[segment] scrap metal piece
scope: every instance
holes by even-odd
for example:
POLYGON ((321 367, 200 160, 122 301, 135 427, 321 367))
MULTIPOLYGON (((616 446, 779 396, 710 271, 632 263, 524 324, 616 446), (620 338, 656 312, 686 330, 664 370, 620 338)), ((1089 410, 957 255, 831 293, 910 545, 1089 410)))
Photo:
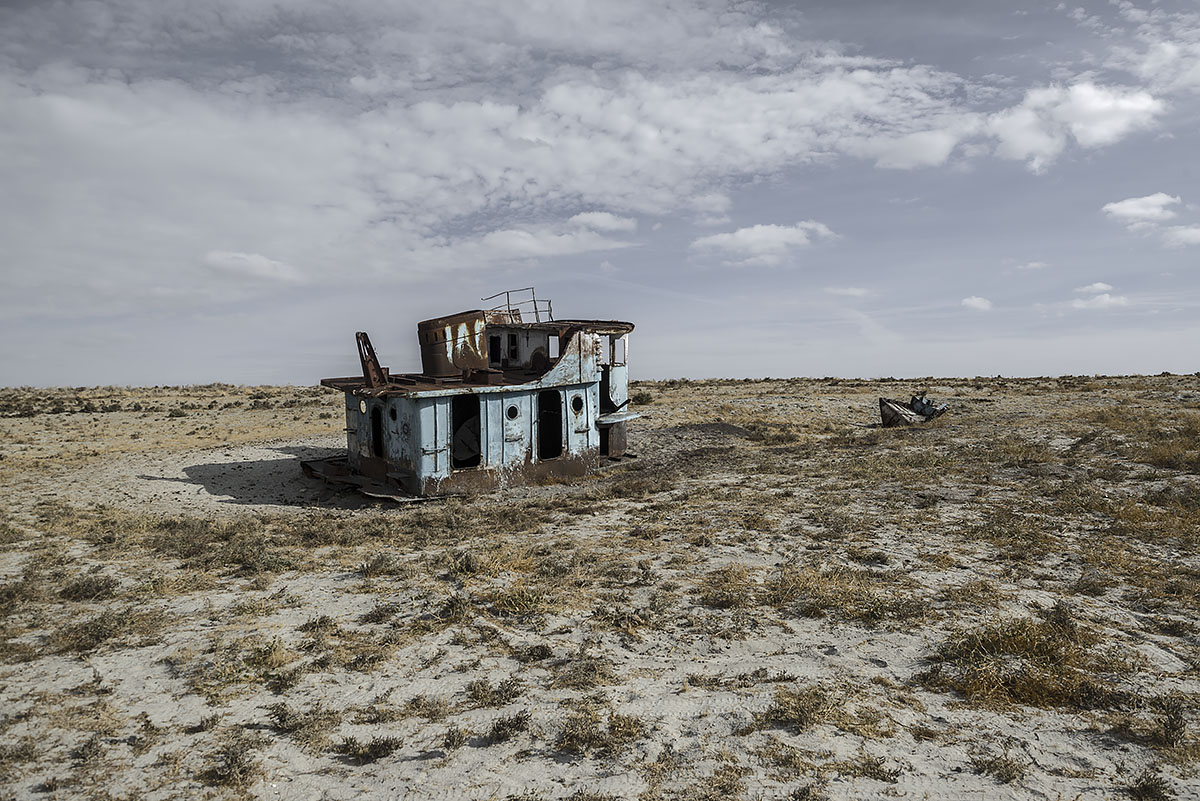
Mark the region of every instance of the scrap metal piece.
POLYGON ((949 407, 944 403, 937 406, 923 395, 913 395, 908 403, 886 398, 879 398, 879 403, 882 425, 886 427, 907 426, 927 422, 946 412, 949 407))
POLYGON ((382 368, 376 355, 366 332, 356 332, 356 339, 365 383, 367 387, 374 389, 386 386, 388 382, 387 368, 382 368))

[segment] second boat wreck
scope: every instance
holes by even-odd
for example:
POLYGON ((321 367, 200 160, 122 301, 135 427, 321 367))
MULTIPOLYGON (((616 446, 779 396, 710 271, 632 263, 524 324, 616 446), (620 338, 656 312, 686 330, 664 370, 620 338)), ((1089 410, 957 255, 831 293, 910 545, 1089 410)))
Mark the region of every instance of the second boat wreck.
POLYGON ((886 427, 907 426, 927 422, 947 412, 948 404, 935 404, 922 394, 912 396, 908 403, 886 398, 879 398, 879 403, 882 425, 886 427))
POLYGON ((607 320, 554 320, 551 302, 537 299, 531 288, 501 293, 505 302, 491 309, 467 311, 417 323, 422 366, 421 373, 393 374, 379 363, 366 332, 356 334, 363 376, 322 379, 321 384, 345 392, 346 408, 347 456, 302 464, 310 476, 358 485, 366 494, 388 497, 440 495, 483 490, 556 476, 579 476, 602 461, 626 457, 626 422, 639 415, 628 410, 628 354, 633 323, 607 320), (514 302, 513 293, 529 293, 527 298, 514 302))

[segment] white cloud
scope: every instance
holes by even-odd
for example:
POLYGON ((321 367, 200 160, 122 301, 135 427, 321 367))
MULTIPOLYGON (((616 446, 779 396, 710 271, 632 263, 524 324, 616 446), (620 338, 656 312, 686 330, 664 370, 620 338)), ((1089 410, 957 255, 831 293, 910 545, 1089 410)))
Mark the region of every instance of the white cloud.
POLYGON ((1093 148, 1115 143, 1134 131, 1153 127, 1164 108, 1162 101, 1141 89, 1102 86, 1085 81, 1067 87, 1053 86, 1029 90, 1020 104, 990 116, 987 125, 989 132, 998 139, 996 154, 1003 158, 1026 160, 1034 172, 1042 171, 1061 154, 1071 140, 1086 148, 1093 148))
MULTIPOLYGON (((446 0, 435 4, 241 0, 9 3, 0 14, 0 242, 4 243, 5 292, 0 293, 0 317, 43 312, 114 314, 143 309, 154 292, 156 313, 223 306, 231 293, 267 295, 273 283, 315 286, 308 294, 359 282, 389 292, 390 284, 453 275, 452 281, 536 269, 544 261, 627 248, 667 223, 657 241, 672 247, 683 223, 732 227, 733 198, 744 213, 761 213, 759 187, 808 179, 808 169, 915 169, 963 167, 992 153, 1043 169, 1075 147, 1096 148, 1154 126, 1163 115, 1157 85, 1109 86, 1099 72, 1002 100, 1026 76, 965 77, 941 66, 872 56, 857 45, 806 40, 813 28, 793 5, 698 0, 668 3, 651 15, 635 0, 552 5, 542 0, 446 0)), ((756 226, 696 240, 692 252, 743 265, 777 265, 831 231, 812 221, 794 226, 756 226)), ((1193 229, 1183 225, 1162 235, 1184 245, 1195 241, 1193 229)), ((1182 80, 1184 59, 1171 57, 1172 81, 1182 80)), ((1172 28, 1167 43, 1182 49, 1183 36, 1172 28)))
POLYGON ((1072 85, 1056 102, 1052 109, 1053 117, 1066 125, 1077 142, 1084 147, 1099 147, 1115 143, 1133 131, 1153 127, 1157 118, 1164 110, 1164 103, 1144 90, 1099 86, 1087 82, 1072 85))
POLYGON ((637 219, 619 216, 606 212, 582 212, 571 217, 569 221, 600 231, 618 231, 631 232, 637 230, 637 219))
POLYGON ((1112 218, 1126 225, 1130 230, 1157 235, 1165 246, 1173 248, 1183 247, 1200 243, 1200 225, 1163 225, 1163 223, 1176 217, 1178 213, 1171 207, 1181 204, 1181 197, 1159 192, 1149 196, 1132 198, 1107 204, 1101 209, 1112 218))
POLYGON ((629 247, 631 243, 609 239, 590 230, 559 231, 548 228, 536 229, 508 229, 489 232, 479 240, 478 255, 494 260, 518 259, 561 256, 629 247))
POLYGON ((1102 310, 1130 305, 1128 299, 1123 296, 1114 296, 1107 293, 1102 293, 1086 299, 1078 298, 1074 299, 1069 302, 1069 306, 1074 309, 1089 310, 1102 310))
POLYGON ((302 282, 303 278, 294 266, 268 258, 260 254, 223 251, 209 251, 203 258, 203 262, 214 271, 237 278, 269 282, 298 283, 302 282))
POLYGON ((1107 57, 1107 66, 1126 70, 1136 75, 1155 91, 1183 93, 1200 89, 1200 14, 1193 12, 1171 12, 1158 8, 1147 11, 1136 7, 1126 1, 1118 4, 1125 19, 1135 25, 1131 42, 1115 44, 1107 57))
POLYGON ((790 226, 770 224, 741 228, 733 232, 717 234, 698 238, 691 243, 691 249, 703 252, 717 252, 730 258, 724 263, 742 266, 764 265, 769 266, 779 266, 793 249, 810 246, 813 238, 832 238, 836 236, 826 225, 809 219, 790 226))
POLYGON ((1044 269, 1049 266, 1047 263, 1039 261, 1031 261, 1023 264, 1017 265, 1016 269, 1022 271, 1032 271, 1044 269))
POLYGON ((730 221, 729 212, 732 207, 732 200, 724 192, 710 192, 700 194, 690 199, 688 205, 696 214, 697 223, 703 225, 720 225, 730 221))
POLYGON ((1200 244, 1200 225, 1192 225, 1190 226, 1171 226, 1162 230, 1162 235, 1166 244, 1170 246, 1177 247, 1200 244))
POLYGON ((1134 224, 1164 221, 1176 217, 1176 212, 1169 207, 1180 203, 1180 197, 1158 192, 1147 196, 1128 198, 1124 200, 1105 204, 1101 209, 1111 217, 1126 224, 1134 224))
POLYGON ((1113 286, 1103 282, 1096 282, 1088 285, 1076 288, 1075 291, 1079 293, 1093 294, 1107 292, 1112 290, 1113 286))
POLYGON ((852 154, 874 159, 877 166, 890 169, 910 169, 940 165, 945 163, 957 147, 980 127, 977 117, 971 114, 959 114, 933 124, 944 126, 892 136, 873 136, 859 140, 850 140, 844 146, 845 150, 852 154))
POLYGON ((824 291, 830 294, 851 297, 863 297, 869 294, 868 290, 864 288, 854 287, 827 287, 824 291))
POLYGON ((971 309, 981 311, 987 311, 992 309, 993 305, 991 301, 985 298, 977 296, 970 296, 962 299, 960 302, 962 306, 971 309))

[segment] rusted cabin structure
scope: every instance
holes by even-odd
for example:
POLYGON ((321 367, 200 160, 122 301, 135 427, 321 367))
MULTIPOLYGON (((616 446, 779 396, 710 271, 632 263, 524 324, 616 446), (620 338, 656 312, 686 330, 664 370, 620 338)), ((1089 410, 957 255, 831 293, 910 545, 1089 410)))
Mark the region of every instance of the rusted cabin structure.
POLYGON ((322 379, 321 384, 345 392, 347 457, 304 464, 307 474, 358 484, 367 494, 424 496, 483 490, 555 476, 581 475, 601 461, 626 457, 626 421, 638 416, 628 410, 628 363, 631 322, 595 320, 554 320, 550 301, 538 300, 531 289, 506 292, 501 306, 422 321, 417 326, 422 372, 394 374, 380 365, 366 333, 357 334, 363 376, 322 379), (527 300, 513 302, 512 292, 529 292, 527 300))

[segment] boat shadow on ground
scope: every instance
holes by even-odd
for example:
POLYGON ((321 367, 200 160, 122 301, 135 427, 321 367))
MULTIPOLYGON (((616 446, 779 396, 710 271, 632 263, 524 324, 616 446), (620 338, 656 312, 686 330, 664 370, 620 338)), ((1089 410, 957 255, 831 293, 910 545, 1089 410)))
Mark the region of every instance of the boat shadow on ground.
POLYGON ((223 503, 255 505, 311 506, 345 508, 358 508, 374 503, 347 488, 327 484, 321 480, 308 478, 302 472, 301 461, 344 455, 345 449, 299 446, 281 446, 270 449, 284 455, 279 458, 253 459, 185 465, 181 469, 185 477, 158 476, 143 474, 136 477, 141 480, 170 482, 194 485, 223 503))

